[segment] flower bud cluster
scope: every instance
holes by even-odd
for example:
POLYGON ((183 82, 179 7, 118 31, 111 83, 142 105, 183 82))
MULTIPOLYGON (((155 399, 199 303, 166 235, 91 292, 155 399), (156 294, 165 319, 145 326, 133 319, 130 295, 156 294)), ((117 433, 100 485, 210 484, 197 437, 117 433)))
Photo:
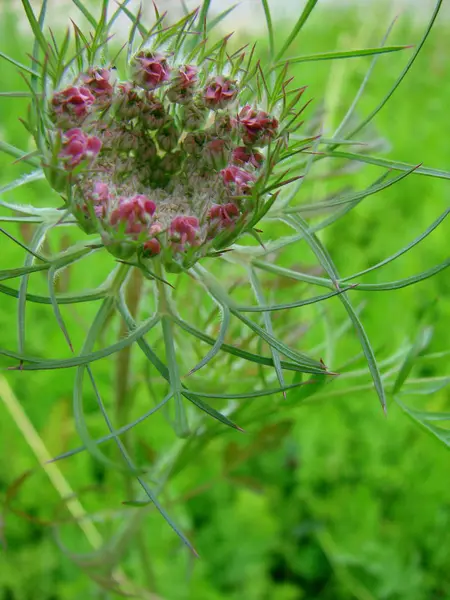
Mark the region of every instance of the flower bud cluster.
POLYGON ((227 230, 230 243, 245 229, 245 224, 251 221, 255 201, 260 192, 257 184, 268 168, 261 149, 278 139, 278 120, 252 104, 239 107, 240 88, 238 81, 224 74, 213 76, 203 67, 191 64, 176 64, 172 55, 141 49, 131 60, 128 81, 119 81, 114 70, 103 67, 92 67, 80 74, 71 85, 54 93, 49 104, 49 114, 57 134, 49 137, 56 142, 49 152, 57 155, 58 171, 66 173, 66 185, 72 188, 65 195, 72 200, 69 207, 85 232, 99 232, 107 249, 115 255, 122 257, 137 254, 139 260, 159 256, 168 269, 171 264, 190 265, 213 249, 219 236, 227 230))

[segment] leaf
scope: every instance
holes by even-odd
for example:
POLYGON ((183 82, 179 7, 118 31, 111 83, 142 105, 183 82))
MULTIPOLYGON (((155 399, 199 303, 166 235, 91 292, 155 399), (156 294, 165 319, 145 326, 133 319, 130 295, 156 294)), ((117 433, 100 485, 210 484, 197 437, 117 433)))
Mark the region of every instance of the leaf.
POLYGON ((239 306, 238 309, 242 312, 266 312, 290 309, 317 303, 332 297, 336 296, 356 287, 357 286, 350 286, 336 290, 332 292, 303 300, 300 300, 289 303, 269 305, 251 306, 239 306))
POLYGON ((400 289, 417 283, 431 277, 440 272, 446 269, 450 266, 450 258, 441 263, 416 275, 390 282, 369 284, 359 283, 353 289, 360 291, 385 291, 389 290, 400 289))
POLYGON ((407 252, 412 248, 423 240, 443 222, 450 212, 450 208, 443 212, 426 230, 411 242, 394 254, 380 262, 362 271, 340 279, 340 282, 346 282, 360 276, 382 267, 396 259, 407 252))
MULTIPOLYGON (((51 62, 51 53, 48 52, 50 47, 41 29, 41 26, 38 21, 37 21, 30 3, 29 0, 22 0, 22 4, 26 15, 34 36, 35 41, 40 45, 43 54, 47 56, 49 61, 51 62)), ((33 74, 37 77, 40 76, 37 74, 33 74)))
MULTIPOLYGON (((84 292, 77 294, 55 294, 55 299, 58 304, 70 304, 94 301, 96 300, 103 299, 107 293, 107 289, 101 287, 93 290, 85 290, 84 292)), ((51 304, 52 300, 50 297, 27 293, 26 297, 26 301, 43 304, 51 304)), ((0 285, 0 292, 15 298, 19 298, 19 291, 4 285, 0 285)))
POLYGON ((30 173, 29 173, 20 177, 14 181, 0 188, 0 195, 13 190, 21 186, 29 183, 34 181, 44 179, 45 177, 44 173, 42 169, 38 169, 30 173))
POLYGON ((85 4, 86 3, 81 0, 72 0, 73 4, 78 8, 83 15, 94 29, 97 27, 97 20, 87 8, 85 4))
POLYGON ((261 0, 263 6, 265 17, 267 28, 269 39, 269 50, 271 59, 273 59, 275 55, 275 51, 274 36, 272 21, 269 4, 268 5, 268 0, 261 0))
POLYGON ((366 155, 347 152, 335 151, 330 152, 323 152, 322 157, 341 158, 348 160, 353 160, 364 163, 371 164, 399 171, 410 171, 422 175, 446 179, 450 179, 450 172, 426 167, 418 166, 416 167, 410 164, 398 161, 366 155))
POLYGON ((387 103, 401 83, 413 65, 428 37, 432 29, 441 7, 443 3, 443 0, 437 0, 433 13, 422 38, 416 47, 411 57, 392 87, 386 95, 373 111, 354 129, 349 134, 347 137, 353 137, 369 123, 373 120, 373 119, 387 103))
MULTIPOLYGON (((334 133, 333 138, 337 138, 345 128, 350 121, 354 113, 356 107, 365 90, 374 69, 378 61, 380 55, 375 55, 367 72, 355 97, 341 122, 334 133)), ((397 18, 394 18, 389 27, 381 42, 381 46, 383 48, 392 30, 397 18)), ((334 148, 346 142, 344 141, 336 141, 334 148)))
MULTIPOLYGON (((438 421, 449 423, 450 421, 450 413, 437 413, 422 411, 418 411, 410 408, 401 401, 398 395, 394 395, 395 401, 410 418, 424 428, 446 446, 450 448, 450 429, 444 428, 433 424, 433 422, 438 421)), ((448 383, 450 383, 450 378, 448 378, 448 383)))
POLYGON ((316 212, 319 210, 352 203, 358 200, 362 200, 383 190, 399 182, 412 173, 418 168, 414 167, 408 171, 386 181, 383 175, 380 182, 380 178, 367 188, 359 192, 343 195, 331 200, 324 202, 319 202, 311 204, 303 204, 285 209, 285 214, 311 212, 316 212))
MULTIPOLYGON (((93 440, 92 441, 96 446, 110 440, 127 432, 141 423, 154 414, 168 402, 172 396, 171 392, 165 396, 163 400, 157 404, 151 409, 145 413, 140 417, 109 434, 93 440)), ((86 450, 86 446, 83 445, 63 453, 53 458, 50 462, 55 462, 72 456, 80 453, 86 450)))
POLYGON ((0 51, 0 57, 4 59, 19 68, 19 69, 24 71, 30 74, 35 77, 40 77, 40 74, 34 70, 20 63, 7 55, 0 51))
POLYGON ((170 388, 175 401, 175 431, 178 436, 183 438, 188 437, 190 432, 186 414, 181 393, 181 385, 178 366, 176 356, 172 328, 172 324, 168 316, 162 315, 161 320, 165 347, 166 359, 168 368, 170 388))
MULTIPOLYGON (((386 397, 378 366, 372 346, 363 326, 346 293, 343 293, 338 296, 345 308, 353 324, 365 355, 372 378, 381 404, 384 411, 386 411, 386 397)), ((292 223, 297 225, 301 231, 305 234, 305 239, 316 256, 321 265, 331 278, 335 280, 337 287, 338 274, 334 265, 327 252, 315 235, 310 232, 307 224, 299 217, 292 218, 292 223)))
POLYGON ((145 321, 140 325, 127 337, 103 349, 85 354, 82 354, 65 359, 59 359, 47 360, 34 357, 19 353, 13 353, 0 348, 0 354, 16 358, 32 364, 23 364, 20 370, 49 370, 83 366, 111 355, 133 344, 143 335, 152 329, 158 323, 160 319, 159 315, 155 315, 145 321))
POLYGON ((276 60, 279 60, 285 53, 289 47, 298 35, 305 24, 316 5, 319 0, 308 0, 298 20, 294 26, 291 32, 276 57, 276 60))
POLYGON ((414 343, 410 349, 398 373, 392 389, 392 394, 397 394, 406 380, 410 373, 418 356, 428 347, 431 341, 433 333, 433 329, 430 327, 426 327, 421 330, 414 343))
MULTIPOLYGON (((213 417, 229 427, 240 430, 238 426, 226 417, 205 404, 183 384, 181 384, 181 393, 190 401, 213 417)), ((141 350, 164 378, 169 382, 169 372, 167 367, 157 356, 142 336, 137 342, 141 350)), ((136 324, 125 303, 122 296, 118 301, 118 308, 130 331, 132 331, 136 328, 136 324)))
MULTIPOLYGON (((23 353, 25 350, 25 319, 26 299, 29 276, 29 273, 24 273, 19 286, 17 312, 18 342, 18 349, 19 353, 23 353)), ((25 257, 24 270, 33 268, 33 264, 34 256, 45 239, 49 228, 49 224, 44 224, 39 226, 32 239, 30 245, 32 252, 25 257)), ((48 268, 51 265, 47 262, 44 266, 48 268)))
POLYGON ((399 45, 397 46, 386 46, 353 50, 338 51, 334 51, 294 57, 290 57, 281 62, 276 64, 275 67, 284 66, 286 60, 291 64, 297 64, 307 62, 353 58, 377 55, 395 52, 412 48, 408 45, 399 45))
MULTIPOLYGON (((249 269, 250 282, 258 303, 259 305, 264 304, 265 300, 259 280, 254 269, 249 269)), ((281 387, 285 387, 285 381, 280 357, 277 351, 271 347, 271 352, 278 381, 281 387)), ((273 337, 274 333, 270 314, 264 311, 264 322, 266 330, 273 337)))
POLYGON ((228 306, 218 305, 220 306, 222 318, 221 323, 219 334, 213 346, 204 357, 187 375, 191 375, 202 368, 211 360, 216 356, 221 349, 224 343, 225 338, 229 325, 231 315, 228 306))

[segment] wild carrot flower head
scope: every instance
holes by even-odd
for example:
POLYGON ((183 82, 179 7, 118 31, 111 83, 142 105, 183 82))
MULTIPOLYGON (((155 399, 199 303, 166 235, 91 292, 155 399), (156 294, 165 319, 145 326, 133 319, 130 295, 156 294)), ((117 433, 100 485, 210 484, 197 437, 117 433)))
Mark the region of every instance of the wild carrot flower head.
MULTIPOLYGON (((268 28, 268 46, 262 54, 256 45, 233 46, 228 36, 219 41, 212 30, 222 17, 208 22, 209 0, 174 24, 167 26, 155 5, 156 22, 149 27, 124 2, 102 1, 99 13, 78 0, 72 2, 88 21, 86 32, 75 26, 65 38, 46 36, 45 7, 35 16, 30 0, 22 0, 34 36, 33 63, 9 59, 28 76, 30 108, 23 123, 34 138, 33 151, 1 146, 35 169, 3 191, 45 176, 61 202, 57 207, 28 207, 2 202, 3 207, 13 208, 16 223, 40 222, 34 236, 20 247, 28 252, 24 267, 3 270, 3 278, 22 277, 20 287, 1 286, 2 292, 18 299, 18 349, 3 351, 8 361, 17 358, 22 370, 77 367, 74 401, 77 425, 83 444, 82 448, 111 466, 117 458, 100 443, 110 438, 118 445, 128 474, 136 476, 149 501, 169 520, 162 506, 161 485, 153 493, 147 481, 165 482, 196 454, 199 442, 212 440, 200 412, 236 429, 233 419, 252 420, 251 402, 240 403, 239 399, 274 394, 308 383, 304 391, 282 405, 286 408, 322 388, 331 373, 320 358, 298 350, 306 342, 299 334, 308 318, 301 315, 301 327, 286 327, 290 322, 270 316, 335 297, 342 302, 359 337, 377 393, 385 406, 383 380, 365 331, 350 300, 353 279, 392 261, 392 257, 362 272, 341 278, 321 238, 314 234, 357 206, 364 197, 400 181, 409 172, 393 177, 389 171, 364 192, 302 205, 299 182, 323 157, 331 167, 320 172, 321 179, 342 172, 341 161, 368 162, 404 169, 406 164, 368 156, 353 139, 378 110, 350 134, 347 130, 354 103, 332 139, 320 138, 321 116, 307 122, 301 135, 304 85, 289 75, 290 66, 306 58, 292 56, 292 44, 316 2, 309 3, 284 41, 274 35, 268 2, 263 2, 268 28), (133 461, 133 445, 119 438, 143 417, 117 431, 108 417, 90 363, 117 353, 117 408, 129 401, 130 373, 133 361, 125 358, 136 341, 151 366, 151 385, 146 386, 160 407, 167 403, 165 419, 179 436, 188 436, 190 424, 195 426, 194 445, 179 445, 169 460, 156 460, 150 470, 133 461), (58 325, 73 350, 59 305, 95 301, 100 305, 79 352, 70 357, 47 360, 25 347, 25 306, 31 302, 52 307, 58 325), (61 271, 96 252, 110 255, 101 265, 108 270, 102 284, 83 290, 64 289, 69 277, 54 282, 61 271), (95 398, 111 435, 93 440, 84 416, 83 377, 89 374, 95 398), (316 256, 322 271, 311 276, 296 252, 285 252, 282 260, 295 262, 294 269, 276 264, 281 252, 299 240, 316 256), (186 365, 194 373, 217 358, 213 392, 184 378, 186 365), (118 54, 109 42, 119 14, 130 19, 129 40, 118 54), (62 240, 61 252, 52 252, 59 240, 44 244, 57 227, 80 229, 72 246, 62 240), (233 371, 242 386, 248 381, 249 394, 231 394, 227 387, 233 371), (27 288, 34 270, 38 279, 45 272, 45 291, 27 288), (189 348, 200 351, 203 343, 211 345, 201 359, 190 364, 189 348), (303 295, 309 284, 323 286, 326 290, 303 295), (199 419, 192 420, 187 404, 193 403, 199 419), (351 145, 346 152, 334 150, 345 141, 351 145), (293 344, 281 340, 287 330, 293 344), (173 282, 177 285, 177 296, 169 290, 173 282), (289 283, 289 294, 278 303, 289 283), (119 342, 109 344, 119 331, 119 342)), ((102 565, 100 547, 95 553, 95 578, 101 580, 111 572, 111 590, 120 584, 110 555, 102 565)), ((430 271, 392 283, 359 285, 359 289, 391 289, 418 281, 448 266, 448 261, 430 271)), ((348 327, 339 325, 339 335, 307 336, 321 353, 332 338, 335 346, 348 327)), ((343 53, 353 57, 401 49, 394 46, 343 53)), ((273 413, 269 398, 252 413, 265 419, 273 413)), ((404 372, 404 347, 397 368, 389 361, 389 375, 404 372)), ((144 597, 135 587, 125 587, 123 594, 144 597)), ((393 383, 394 398, 400 393, 398 378, 393 383)), ((138 496, 131 504, 146 504, 145 497, 138 496)), ((136 527, 133 516, 125 527, 136 527)))
POLYGON ((275 199, 278 188, 284 185, 285 174, 278 172, 277 164, 286 154, 288 131, 279 124, 290 117, 293 105, 290 101, 288 110, 282 80, 272 99, 260 93, 261 83, 252 54, 243 50, 230 55, 225 49, 228 37, 211 51, 179 51, 179 37, 174 31, 149 38, 150 45, 144 45, 130 53, 125 72, 92 60, 75 74, 72 82, 56 83, 48 105, 51 127, 48 132, 44 161, 49 165, 45 170, 50 182, 65 197, 66 204, 84 231, 98 233, 106 249, 117 257, 158 258, 169 271, 190 267, 203 257, 216 255, 253 229, 275 199))

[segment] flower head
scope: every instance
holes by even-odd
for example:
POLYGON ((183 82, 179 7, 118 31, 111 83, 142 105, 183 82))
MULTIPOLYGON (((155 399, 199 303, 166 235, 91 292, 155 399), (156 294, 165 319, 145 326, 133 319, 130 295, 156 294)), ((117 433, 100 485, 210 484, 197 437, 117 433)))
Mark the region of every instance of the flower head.
POLYGON ((217 76, 209 81, 204 91, 204 102, 207 108, 214 110, 222 109, 236 99, 238 91, 235 81, 223 76, 217 76))
POLYGON ((193 96, 198 79, 197 75, 198 73, 198 68, 191 65, 184 65, 179 68, 176 76, 174 77, 173 82, 169 89, 167 94, 170 101, 180 104, 185 104, 191 101, 193 96))
POLYGON ((109 104, 112 97, 114 88, 111 82, 111 70, 104 68, 91 68, 84 74, 81 77, 84 87, 89 89, 95 98, 95 101, 101 104, 109 104))
POLYGON ((183 250, 185 244, 195 245, 198 243, 199 221, 197 217, 191 216, 177 216, 172 221, 170 225, 169 232, 171 241, 175 243, 175 248, 178 249, 183 250))
POLYGON ((143 254, 144 258, 150 258, 158 255, 161 251, 161 245, 157 238, 153 238, 146 241, 143 245, 143 254))
POLYGON ((102 144, 101 140, 95 136, 89 136, 79 128, 75 128, 63 133, 62 148, 60 152, 60 156, 64 161, 66 169, 72 169, 77 166, 83 161, 86 160, 90 161, 96 157, 100 151, 102 144))
POLYGON ((56 124, 62 128, 72 127, 76 125, 80 125, 88 115, 91 107, 95 101, 95 98, 88 87, 82 86, 80 87, 72 86, 60 91, 54 93, 51 102, 53 117, 56 124))
POLYGON ((220 205, 216 204, 211 207, 208 214, 208 218, 212 224, 220 229, 224 229, 234 225, 235 222, 240 215, 240 211, 236 204, 232 203, 226 203, 228 204, 220 205))
POLYGON ((230 183, 234 188, 237 194, 245 194, 249 192, 253 183, 256 179, 254 175, 248 172, 243 169, 233 165, 230 165, 221 171, 224 183, 230 187, 230 183))
POLYGON ((262 145, 266 145, 276 136, 278 127, 278 120, 264 111, 253 108, 249 105, 243 107, 238 116, 238 122, 241 127, 242 141, 247 145, 252 145, 257 144, 262 145))
POLYGON ((234 149, 232 153, 232 162, 238 165, 243 165, 247 164, 251 165, 257 169, 261 167, 264 161, 264 158, 262 154, 256 150, 247 148, 249 147, 240 146, 234 149))
POLYGON ((170 79, 170 69, 168 65, 166 57, 164 55, 145 51, 141 51, 134 57, 133 74, 134 79, 139 86, 147 90, 154 90, 170 79))
POLYGON ((111 225, 116 225, 121 223, 125 223, 125 232, 129 234, 140 234, 148 227, 155 212, 156 208, 156 204, 146 196, 141 194, 137 194, 129 198, 120 198, 118 207, 111 213, 110 220, 111 225))

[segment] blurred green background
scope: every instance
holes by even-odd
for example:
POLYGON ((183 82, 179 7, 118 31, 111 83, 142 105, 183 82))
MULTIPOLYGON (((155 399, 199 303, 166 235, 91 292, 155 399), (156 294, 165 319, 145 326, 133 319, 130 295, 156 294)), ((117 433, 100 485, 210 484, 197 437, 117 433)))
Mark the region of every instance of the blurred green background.
MULTIPOLYGON (((450 459, 446 448, 409 419, 393 401, 385 418, 370 385, 331 388, 297 409, 284 410, 281 403, 273 419, 248 425, 246 435, 226 432, 195 454, 162 499, 196 546, 201 558, 193 560, 158 514, 149 513, 142 522, 128 528, 127 548, 117 529, 108 553, 98 564, 77 525, 52 526, 65 515, 60 498, 42 469, 37 469, 36 451, 42 441, 52 456, 77 445, 71 413, 72 372, 52 371, 5 374, 16 399, 0 384, 0 501, 5 508, 0 517, 0 600, 68 600, 119 597, 96 586, 90 577, 107 580, 108 565, 118 562, 128 577, 147 585, 157 597, 169 600, 298 600, 302 599, 415 600, 450 599, 450 459), (25 413, 39 436, 34 440, 25 413)), ((374 134, 387 140, 390 158, 448 170, 450 151, 448 106, 450 101, 450 65, 448 58, 449 23, 441 18, 407 79, 376 119, 374 134)), ((356 272, 389 256, 423 231, 449 204, 450 187, 446 181, 412 175, 393 187, 365 200, 357 209, 326 230, 322 238, 343 276, 356 272)), ((430 351, 443 352, 449 349, 450 283, 446 270, 434 278, 403 290, 354 296, 373 344, 382 358, 394 354, 405 341, 413 339, 425 323, 435 327, 430 351)), ((328 6, 316 11, 293 49, 292 54, 377 46, 389 24, 389 11, 375 6, 364 13, 328 6)), ((323 102, 326 129, 331 135, 350 104, 370 64, 370 59, 304 64, 295 72, 300 85, 306 84, 317 109, 323 102)), ((57 465, 88 512, 96 513, 95 527, 107 538, 111 523, 125 515, 123 480, 83 454, 57 465)), ((425 270, 448 256, 449 227, 446 221, 431 237, 385 269, 374 272, 368 282, 389 281, 425 270)), ((36 304, 29 312, 28 353, 55 357, 68 354, 50 308, 36 304)), ((408 57, 405 52, 381 57, 358 108, 358 115, 367 114, 394 82, 408 57)), ((314 202, 347 183, 361 190, 382 173, 375 167, 343 174, 340 180, 322 178, 320 168, 302 192, 302 202, 314 202)), ((150 463, 174 442, 158 415, 135 431, 134 450, 150 463)), ((17 14, 5 9, 0 24, 0 50, 24 62, 32 44, 17 14)), ((1 98, 1 139, 25 149, 29 141, 18 119, 25 114, 26 100, 1 98)), ((15 298, 0 296, 0 346, 16 347, 15 298)), ((349 329, 333 348, 321 349, 337 370, 359 352, 354 333, 349 329)), ((8 200, 39 205, 58 202, 40 181, 3 196, 8 200)), ((63 312, 78 347, 93 310, 82 304, 63 312)), ((93 287, 113 264, 107 258, 73 274, 71 282, 80 287, 93 287)), ((398 22, 391 37, 393 43, 417 43, 424 25, 405 15, 398 22)), ((300 350, 319 344, 321 337, 307 337, 308 321, 300 313, 283 318, 287 327, 298 327, 300 350)), ((419 398, 419 407, 437 411, 449 410, 449 387, 419 398)), ((25 89, 16 68, 2 60, 0 91, 25 89)), ((105 398, 114 395, 114 358, 96 365, 105 398)), ((134 381, 132 414, 136 416, 148 408, 148 389, 139 373, 134 381)), ((23 252, 7 238, 2 236, 2 268, 22 265, 23 252)), ((3 154, 0 158, 0 182, 3 186, 26 170, 3 154)), ((423 360, 415 374, 418 378, 449 374, 449 363, 423 360)), ((337 304, 323 307, 323 326, 335 330, 344 319, 337 304)), ((315 266, 300 244, 283 257, 287 264, 315 266)), ((208 373, 209 387, 220 389, 229 374, 218 367, 208 373)), ((100 417, 88 399, 88 420, 94 435, 103 433, 100 417)), ((253 372, 240 372, 243 390, 251 386, 253 372)), ((286 25, 276 28, 280 40, 286 36, 286 25)), ((20 234, 29 239, 31 225, 21 228, 20 234)), ((277 291, 289 302, 291 288, 277 291)))

